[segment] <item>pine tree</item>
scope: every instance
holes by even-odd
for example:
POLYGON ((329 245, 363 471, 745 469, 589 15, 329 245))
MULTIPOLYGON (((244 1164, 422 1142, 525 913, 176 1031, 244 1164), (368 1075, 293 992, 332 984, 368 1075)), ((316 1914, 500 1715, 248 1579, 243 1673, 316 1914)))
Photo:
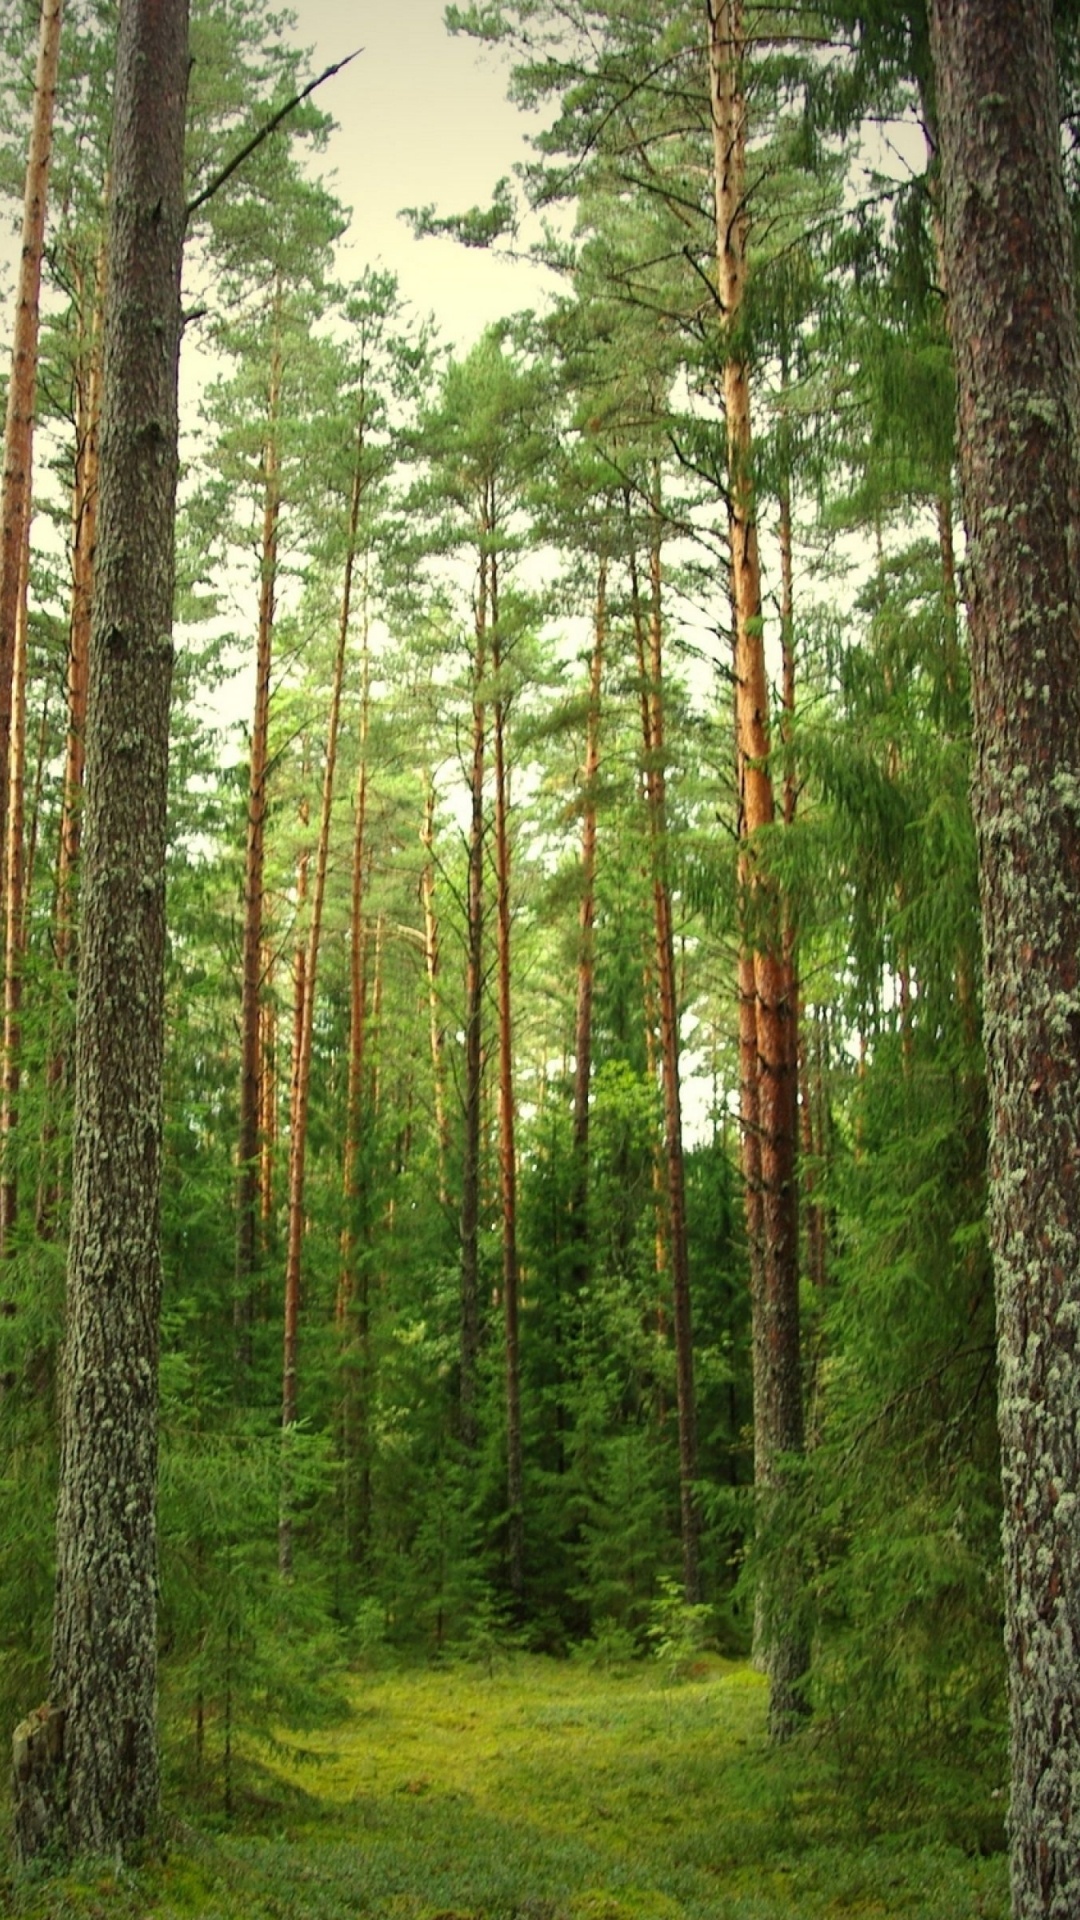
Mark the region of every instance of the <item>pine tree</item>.
POLYGON ((75 1852, 123 1849, 144 1835, 157 1809, 155 1524, 165 847, 177 454, 177 377, 181 327, 180 274, 185 218, 183 165, 188 33, 186 4, 139 6, 122 7, 115 92, 109 298, 106 321, 99 558, 91 666, 73 1192, 60 1495, 57 1524, 57 1597, 49 1703, 16 1733, 17 1845, 24 1859, 50 1845, 75 1852))
POLYGON ((1006 1623, 1012 1730, 1012 1906, 1019 1920, 1068 1915, 1080 1896, 1080 1846, 1071 1782, 1077 1764, 1077 1533, 1066 1491, 1077 1484, 1077 1408, 1074 1325, 1080 1269, 1075 1038, 1080 912, 1078 594, 1074 520, 1080 489, 1076 439, 1080 405, 1072 236, 1062 179, 1051 7, 999 6, 992 14, 963 0, 933 0, 931 26, 940 137, 951 336, 956 357, 961 484, 968 548, 975 752, 974 806, 980 858, 991 1119, 990 1218, 998 1304, 1001 1432, 1005 1497, 1006 1623))

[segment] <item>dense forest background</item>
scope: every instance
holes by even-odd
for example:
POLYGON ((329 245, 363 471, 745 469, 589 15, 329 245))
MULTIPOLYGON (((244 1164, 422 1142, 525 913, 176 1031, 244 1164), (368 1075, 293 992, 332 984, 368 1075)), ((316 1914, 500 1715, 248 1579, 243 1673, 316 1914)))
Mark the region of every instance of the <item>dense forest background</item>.
MULTIPOLYGON (((330 1712, 342 1660, 518 1645, 610 1661, 702 1640, 757 1653, 773 1677, 777 1739, 809 1708, 866 1811, 990 1803, 1006 1776, 992 1289, 985 1233, 985 1109, 966 651, 957 575, 952 378, 937 215, 933 102, 922 13, 900 7, 732 10, 730 100, 696 5, 517 6, 452 13, 454 27, 505 46, 514 97, 548 116, 531 165, 472 213, 413 212, 418 229, 540 254, 562 288, 543 313, 514 313, 459 356, 378 268, 343 286, 334 253, 350 215, 317 172, 327 121, 311 99, 219 186, 221 164, 307 77, 279 18, 244 0, 199 0, 193 18, 186 352, 201 356, 201 402, 185 428, 170 869, 160 1524, 163 1679, 170 1763, 230 1798, 238 1733, 330 1712), (758 601, 745 562, 760 538, 758 601)), ((71 4, 61 37, 36 411, 34 513, 14 660, 5 816, 5 1016, 0 1178, 0 1693, 10 1722, 45 1690, 51 1606, 56 1374, 63 1310, 85 669, 92 573, 112 9, 71 4)), ((32 101, 37 9, 4 7, 3 191, 21 196, 32 101)))

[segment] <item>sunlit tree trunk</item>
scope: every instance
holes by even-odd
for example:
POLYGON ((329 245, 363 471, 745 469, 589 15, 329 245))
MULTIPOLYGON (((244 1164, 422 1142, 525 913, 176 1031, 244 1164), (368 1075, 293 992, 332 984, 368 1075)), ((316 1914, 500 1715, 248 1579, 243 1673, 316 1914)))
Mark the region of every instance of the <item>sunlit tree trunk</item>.
POLYGON ((1005 1633, 1009 1680, 1012 1762, 1010 1829, 1013 1910, 1016 1920, 1065 1920, 1080 1909, 1080 1665, 1080 1537, 1074 1500, 1080 1479, 1080 1080, 1077 1073, 1080 998, 1080 382, 1073 231, 1063 177, 1051 0, 999 0, 992 8, 969 0, 931 0, 931 40, 938 112, 951 335, 955 359, 973 697, 973 798, 980 870, 990 1117, 990 1232, 996 1279, 1005 1556, 1005 1633))
MULTIPOLYGON (((748 224, 746 197, 747 106, 743 83, 745 44, 741 0, 708 0, 710 89, 714 139, 717 282, 725 335, 723 390, 728 442, 728 507, 731 584, 734 615, 737 758, 742 852, 740 863, 743 926, 739 973, 740 1023, 748 1224, 754 1285, 755 1483, 763 1493, 775 1488, 781 1456, 802 1451, 804 1442, 798 1291, 797 1090, 794 981, 785 948, 783 906, 756 859, 754 837, 775 819, 775 801, 769 763, 769 695, 765 668, 761 584, 753 471, 749 365, 733 341, 745 298, 748 224), (753 978, 755 1060, 751 1065, 749 1007, 751 969, 753 978)), ((771 1678, 770 1726, 774 1739, 787 1737, 799 1714, 797 1685, 808 1660, 804 1641, 777 1616, 783 1610, 763 1596, 767 1643, 762 1653, 771 1678)))

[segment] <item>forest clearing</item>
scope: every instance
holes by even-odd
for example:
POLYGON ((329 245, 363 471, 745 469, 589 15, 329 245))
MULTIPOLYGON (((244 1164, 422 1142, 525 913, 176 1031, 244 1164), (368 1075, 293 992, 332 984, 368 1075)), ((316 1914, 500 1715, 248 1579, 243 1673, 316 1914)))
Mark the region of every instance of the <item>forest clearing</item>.
MULTIPOLYGON (((486 55, 527 125, 525 158, 466 209, 426 199, 403 211, 413 246, 529 264, 538 298, 449 340, 364 245, 364 184, 330 172, 331 98, 364 102, 364 48, 318 63, 260 0, 10 0, 0 6, 0 187, 15 221, 0 527, 0 1697, 11 1742, 7 1888, 22 1911, 150 1911, 234 1910, 670 1920, 677 1914, 1001 1913, 1007 1857, 1013 1920, 1080 1916, 1080 795, 1080 0, 832 0, 776 8, 734 0, 491 0, 446 11, 450 37, 486 55)), ((394 0, 371 10, 372 64, 409 51, 394 0)))
POLYGON ((764 1680, 745 1665, 698 1653, 684 1675, 656 1663, 601 1668, 587 1660, 558 1662, 491 1647, 489 1661, 453 1662, 431 1671, 368 1671, 348 1679, 348 1715, 338 1724, 296 1739, 304 1759, 289 1761, 289 1748, 248 1747, 238 1781, 235 1819, 222 1819, 220 1772, 203 1786, 199 1827, 171 1823, 163 1860, 24 1883, 10 1895, 12 1920, 357 1920, 628 1920, 1002 1920, 1008 1909, 1000 1795, 977 1806, 943 1803, 928 1828, 917 1790, 877 1809, 860 1804, 857 1781, 838 1792, 834 1758, 821 1743, 776 1755, 766 1745, 764 1680))

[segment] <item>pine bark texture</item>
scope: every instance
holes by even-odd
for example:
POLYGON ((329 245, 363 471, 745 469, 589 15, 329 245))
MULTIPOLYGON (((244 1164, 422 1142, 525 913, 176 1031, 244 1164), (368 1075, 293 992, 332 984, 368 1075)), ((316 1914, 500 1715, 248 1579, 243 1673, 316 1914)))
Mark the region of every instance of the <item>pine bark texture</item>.
POLYGON ((945 246, 958 390, 958 419, 973 687, 974 787, 984 942, 986 1044, 991 1108, 990 1220, 997 1292, 1008 1660, 1012 1743, 1011 1855, 1016 1920, 1063 1920, 1080 1912, 1080 1532, 1076 1515, 1080 1473, 1080 611, 1080 404, 1071 230, 1063 190, 1050 0, 933 1, 931 20, 945 205, 945 246))
POLYGON ((177 452, 177 373, 181 327, 180 272, 185 220, 183 167, 188 45, 187 0, 126 0, 121 8, 115 83, 109 297, 106 324, 99 533, 90 679, 73 1158, 51 1708, 22 1741, 27 1780, 35 1779, 35 1734, 58 1755, 50 1776, 56 1799, 44 1815, 40 1791, 16 1797, 17 1844, 24 1857, 48 1843, 76 1853, 121 1850, 144 1834, 156 1813, 156 1405, 160 1286, 159 1203, 162 1114, 163 979, 167 785, 177 452))

